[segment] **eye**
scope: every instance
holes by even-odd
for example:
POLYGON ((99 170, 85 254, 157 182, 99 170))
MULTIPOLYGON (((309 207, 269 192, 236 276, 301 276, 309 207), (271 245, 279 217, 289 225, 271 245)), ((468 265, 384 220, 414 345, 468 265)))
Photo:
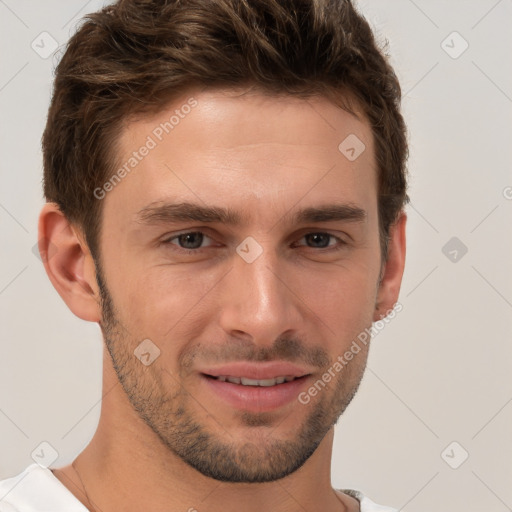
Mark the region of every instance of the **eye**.
POLYGON ((188 232, 176 235, 163 241, 164 244, 168 244, 177 245, 181 248, 187 250, 193 250, 201 248, 202 244, 205 240, 211 240, 211 238, 207 236, 203 233, 199 231, 193 232, 188 232))
MULTIPOLYGON (((305 240, 308 247, 321 249, 326 248, 335 248, 337 242, 341 246, 347 244, 343 240, 329 233, 321 232, 312 232, 314 233, 309 233, 302 237, 301 240, 305 240)), ((303 243, 298 245, 304 245, 303 243)))

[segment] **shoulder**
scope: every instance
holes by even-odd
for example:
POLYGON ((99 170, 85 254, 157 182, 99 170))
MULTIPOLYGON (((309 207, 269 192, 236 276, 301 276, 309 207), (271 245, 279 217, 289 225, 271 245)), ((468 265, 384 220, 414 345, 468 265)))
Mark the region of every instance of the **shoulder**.
POLYGON ((38 479, 38 470, 39 466, 36 464, 32 464, 17 475, 0 480, 0 512, 19 512, 16 504, 19 500, 19 495, 27 491, 27 483, 29 487, 34 481, 38 479))
POLYGON ((374 502, 369 498, 359 491, 354 490, 350 489, 339 489, 339 491, 352 497, 356 499, 360 504, 360 512, 397 512, 397 510, 391 507, 380 505, 374 502))
POLYGON ((27 511, 34 512, 87 512, 83 506, 53 474, 50 469, 34 463, 17 475, 0 481, 0 512, 23 512, 27 511))

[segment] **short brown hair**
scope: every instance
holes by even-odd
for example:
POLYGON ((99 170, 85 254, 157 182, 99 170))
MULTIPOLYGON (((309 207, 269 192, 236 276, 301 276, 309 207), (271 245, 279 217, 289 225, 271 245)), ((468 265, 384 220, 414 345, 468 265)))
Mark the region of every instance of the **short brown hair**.
POLYGON ((121 0, 88 17, 70 40, 56 71, 53 94, 43 138, 44 172, 44 193, 47 201, 55 202, 66 217, 82 229, 93 256, 99 257, 99 236, 101 225, 101 202, 93 191, 104 184, 113 173, 116 165, 116 141, 126 117, 139 113, 155 112, 192 86, 221 87, 255 86, 271 94, 286 94, 304 97, 323 95, 351 111, 347 98, 355 98, 370 123, 374 138, 378 177, 379 218, 382 253, 385 259, 390 227, 407 201, 406 184, 407 137, 405 124, 400 111, 401 92, 399 82, 383 51, 378 46, 368 22, 355 9, 350 0, 121 0))

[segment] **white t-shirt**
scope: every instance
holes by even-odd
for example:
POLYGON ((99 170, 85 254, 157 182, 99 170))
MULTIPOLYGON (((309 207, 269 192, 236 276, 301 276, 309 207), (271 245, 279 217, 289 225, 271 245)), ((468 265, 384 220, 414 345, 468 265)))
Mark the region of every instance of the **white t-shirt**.
MULTIPOLYGON (((76 498, 53 474, 50 469, 33 463, 22 472, 16 476, 0 481, 0 512, 87 512, 87 510, 76 498)), ((395 509, 378 505, 358 491, 342 490, 360 501, 361 512, 396 512, 395 509)))

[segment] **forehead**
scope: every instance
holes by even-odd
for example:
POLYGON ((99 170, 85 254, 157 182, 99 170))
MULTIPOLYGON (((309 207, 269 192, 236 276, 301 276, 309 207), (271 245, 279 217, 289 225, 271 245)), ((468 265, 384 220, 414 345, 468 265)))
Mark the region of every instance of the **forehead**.
POLYGON ((255 91, 209 89, 188 91, 156 114, 131 121, 124 128, 119 141, 117 169, 124 167, 123 177, 107 195, 108 210, 138 211, 148 204, 177 197, 207 204, 229 203, 247 207, 252 200, 252 208, 266 209, 284 202, 290 208, 290 201, 329 202, 344 200, 349 203, 371 200, 371 196, 376 195, 376 172, 372 131, 360 111, 353 115, 323 97, 302 98, 282 95, 277 96, 255 91))
POLYGON ((141 136, 151 134, 157 143, 165 144, 190 134, 191 124, 197 149, 206 149, 221 145, 235 149, 244 144, 266 143, 287 144, 306 147, 316 145, 332 149, 332 137, 338 138, 340 143, 347 135, 354 134, 371 144, 371 129, 362 110, 352 96, 339 99, 345 103, 349 102, 352 114, 323 96, 313 96, 305 98, 282 93, 278 95, 255 88, 243 88, 223 89, 219 88, 203 89, 195 88, 175 99, 156 114, 146 117, 138 118, 126 125, 121 137, 122 146, 131 148, 141 136))

